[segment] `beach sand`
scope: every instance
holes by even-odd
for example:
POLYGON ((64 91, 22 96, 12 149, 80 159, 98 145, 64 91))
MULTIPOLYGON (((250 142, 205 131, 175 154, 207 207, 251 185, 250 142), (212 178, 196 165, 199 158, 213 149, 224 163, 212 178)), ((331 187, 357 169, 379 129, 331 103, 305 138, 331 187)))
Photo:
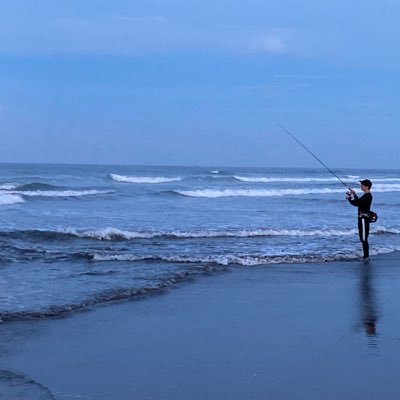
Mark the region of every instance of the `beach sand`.
POLYGON ((398 399, 400 391, 400 314, 398 310, 400 287, 400 254, 392 253, 374 259, 368 266, 358 262, 337 262, 317 264, 274 265, 250 268, 231 268, 226 272, 199 277, 193 282, 181 283, 164 294, 139 300, 101 306, 60 319, 6 323, 0 325, 0 399, 42 399, 151 400, 184 400, 345 399, 398 399))

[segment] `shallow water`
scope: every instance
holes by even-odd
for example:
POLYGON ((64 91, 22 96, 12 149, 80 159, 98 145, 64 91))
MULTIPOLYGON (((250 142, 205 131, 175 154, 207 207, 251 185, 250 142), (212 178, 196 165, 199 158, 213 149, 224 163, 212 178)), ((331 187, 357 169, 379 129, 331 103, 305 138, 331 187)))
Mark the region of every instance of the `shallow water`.
MULTIPOLYGON (((195 274, 227 267, 342 260, 352 260, 360 257, 361 251, 356 228, 356 209, 344 200, 345 188, 324 170, 310 169, 150 167, 115 166, 45 165, 1 164, 0 169, 0 313, 2 320, 55 315, 103 302, 151 293, 195 274)), ((367 177, 373 181, 374 209, 379 215, 379 221, 371 227, 371 254, 390 253, 400 248, 398 241, 400 230, 399 212, 400 170, 334 170, 350 186, 357 188, 359 179, 367 177)))

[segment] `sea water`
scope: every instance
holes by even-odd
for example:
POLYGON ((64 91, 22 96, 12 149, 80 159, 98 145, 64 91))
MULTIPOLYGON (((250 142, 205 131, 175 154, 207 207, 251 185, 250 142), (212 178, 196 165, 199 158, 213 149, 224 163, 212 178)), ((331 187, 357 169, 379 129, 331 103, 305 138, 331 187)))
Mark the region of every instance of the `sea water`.
MULTIPOLYGON (((152 293, 195 275, 226 268, 251 268, 257 265, 278 267, 284 263, 308 263, 360 259, 361 251, 357 228, 357 210, 345 200, 345 187, 324 169, 310 169, 174 167, 0 164, 0 317, 2 321, 24 318, 54 316, 100 303, 152 293)), ((358 179, 368 178, 373 181, 373 210, 379 214, 379 221, 371 226, 370 244, 372 256, 399 250, 400 218, 400 170, 373 170, 335 169, 335 173, 350 186, 358 190, 358 179)))

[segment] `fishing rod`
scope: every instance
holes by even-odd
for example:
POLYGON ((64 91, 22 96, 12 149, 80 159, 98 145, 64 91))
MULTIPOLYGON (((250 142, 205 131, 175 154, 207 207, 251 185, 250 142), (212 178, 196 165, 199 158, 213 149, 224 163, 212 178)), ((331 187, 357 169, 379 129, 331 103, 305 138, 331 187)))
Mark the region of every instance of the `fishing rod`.
POLYGON ((313 153, 302 143, 290 132, 284 127, 282 125, 278 124, 279 129, 280 128, 286 133, 295 141, 301 146, 310 154, 327 170, 343 184, 347 189, 352 190, 345 182, 341 179, 327 166, 313 153))

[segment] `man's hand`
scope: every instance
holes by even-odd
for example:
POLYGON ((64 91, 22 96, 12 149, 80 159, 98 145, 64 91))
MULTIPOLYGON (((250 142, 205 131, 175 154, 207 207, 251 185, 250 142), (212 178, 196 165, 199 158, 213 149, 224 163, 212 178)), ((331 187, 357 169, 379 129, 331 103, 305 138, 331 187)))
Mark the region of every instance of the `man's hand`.
POLYGON ((354 190, 350 188, 349 189, 346 193, 346 199, 348 200, 353 197, 356 193, 355 190, 354 190))

